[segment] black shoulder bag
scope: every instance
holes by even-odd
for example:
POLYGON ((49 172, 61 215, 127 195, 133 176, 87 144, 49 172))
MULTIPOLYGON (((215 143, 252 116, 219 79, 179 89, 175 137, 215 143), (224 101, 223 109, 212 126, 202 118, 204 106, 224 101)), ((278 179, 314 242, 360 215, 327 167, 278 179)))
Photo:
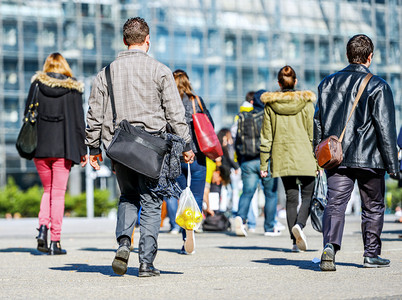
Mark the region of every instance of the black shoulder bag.
MULTIPOLYGON (((122 164, 135 171, 153 179, 158 179, 160 175, 165 156, 170 150, 172 146, 172 142, 165 139, 164 134, 159 131, 151 133, 147 132, 143 127, 133 126, 125 119, 120 122, 118 127, 115 131, 112 141, 106 151, 107 156, 112 160, 122 164)), ((112 84, 110 72, 110 64, 105 68, 105 72, 112 109, 113 115, 113 128, 116 128, 116 120, 117 116, 116 111, 112 84)))
POLYGON ((38 84, 36 84, 34 92, 26 114, 24 117, 23 124, 20 130, 16 143, 16 147, 20 156, 23 158, 30 160, 34 157, 37 146, 37 119, 38 113, 37 109, 39 104, 38 99, 38 84))

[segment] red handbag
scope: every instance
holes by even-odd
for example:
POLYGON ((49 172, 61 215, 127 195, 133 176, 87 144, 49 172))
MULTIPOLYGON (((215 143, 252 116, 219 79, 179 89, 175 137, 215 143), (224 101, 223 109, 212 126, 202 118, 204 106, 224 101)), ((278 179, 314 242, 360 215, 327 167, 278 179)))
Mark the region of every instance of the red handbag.
POLYGON ((198 104, 202 111, 202 113, 196 113, 195 104, 195 99, 191 99, 193 107, 193 113, 192 115, 194 130, 199 147, 202 153, 206 155, 209 158, 213 160, 223 155, 222 148, 214 129, 211 122, 206 114, 205 114, 199 98, 197 95, 196 97, 198 104))

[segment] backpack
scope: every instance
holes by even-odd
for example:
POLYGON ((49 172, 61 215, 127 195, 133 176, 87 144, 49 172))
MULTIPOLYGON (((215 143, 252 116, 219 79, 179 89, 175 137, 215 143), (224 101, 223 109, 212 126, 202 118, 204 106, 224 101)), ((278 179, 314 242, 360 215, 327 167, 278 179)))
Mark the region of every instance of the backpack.
POLYGON ((215 232, 222 231, 227 231, 230 229, 231 225, 229 220, 225 215, 224 213, 220 212, 215 212, 215 216, 208 215, 205 219, 202 226, 204 231, 217 231, 215 232))
POLYGON ((256 113, 254 111, 248 112, 243 112, 239 113, 238 125, 236 138, 235 143, 236 152, 241 156, 249 157, 253 158, 259 156, 260 152, 260 135, 263 121, 264 113, 264 109, 256 113))

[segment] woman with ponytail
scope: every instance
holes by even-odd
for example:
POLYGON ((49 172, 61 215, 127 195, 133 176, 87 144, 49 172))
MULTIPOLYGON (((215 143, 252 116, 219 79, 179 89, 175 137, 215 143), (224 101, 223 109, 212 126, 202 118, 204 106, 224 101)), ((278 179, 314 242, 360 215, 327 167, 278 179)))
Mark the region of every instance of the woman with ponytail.
POLYGON ((286 203, 287 223, 293 244, 292 251, 297 252, 308 249, 306 237, 303 231, 310 212, 310 204, 313 193, 317 166, 313 151, 313 126, 314 104, 316 97, 312 91, 298 91, 294 89, 297 83, 296 74, 292 67, 286 65, 278 73, 279 92, 266 92, 260 98, 265 104, 265 110, 261 136, 260 156, 261 160, 260 166, 261 176, 265 178, 268 174, 268 161, 272 160, 270 164, 272 177, 281 177, 286 193, 286 203), (302 202, 298 213, 297 209, 300 186, 302 202))

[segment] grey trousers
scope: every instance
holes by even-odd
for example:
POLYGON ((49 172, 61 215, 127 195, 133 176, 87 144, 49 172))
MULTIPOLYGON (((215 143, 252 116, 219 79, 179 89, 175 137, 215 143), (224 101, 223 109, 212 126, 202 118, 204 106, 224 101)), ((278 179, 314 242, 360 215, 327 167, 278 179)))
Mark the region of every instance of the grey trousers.
POLYGON ((153 193, 150 192, 147 186, 148 179, 143 175, 136 172, 118 163, 114 162, 114 167, 121 194, 118 207, 116 231, 116 236, 117 240, 124 235, 131 238, 138 217, 138 213, 141 207, 140 222, 139 259, 140 264, 144 262, 149 264, 153 263, 156 256, 158 247, 157 242, 161 220, 161 207, 163 200, 153 193))
POLYGON ((345 211, 353 190, 355 180, 357 180, 361 198, 362 216, 362 221, 361 225, 364 248, 364 256, 371 257, 376 257, 381 254, 381 236, 384 220, 384 213, 385 207, 384 203, 385 183, 384 177, 385 171, 381 170, 376 170, 353 168, 339 168, 334 171, 327 171, 328 185, 328 191, 327 195, 328 203, 325 209, 323 219, 323 239, 324 245, 330 243, 334 245, 336 249, 341 249, 341 244, 345 221, 345 211))

